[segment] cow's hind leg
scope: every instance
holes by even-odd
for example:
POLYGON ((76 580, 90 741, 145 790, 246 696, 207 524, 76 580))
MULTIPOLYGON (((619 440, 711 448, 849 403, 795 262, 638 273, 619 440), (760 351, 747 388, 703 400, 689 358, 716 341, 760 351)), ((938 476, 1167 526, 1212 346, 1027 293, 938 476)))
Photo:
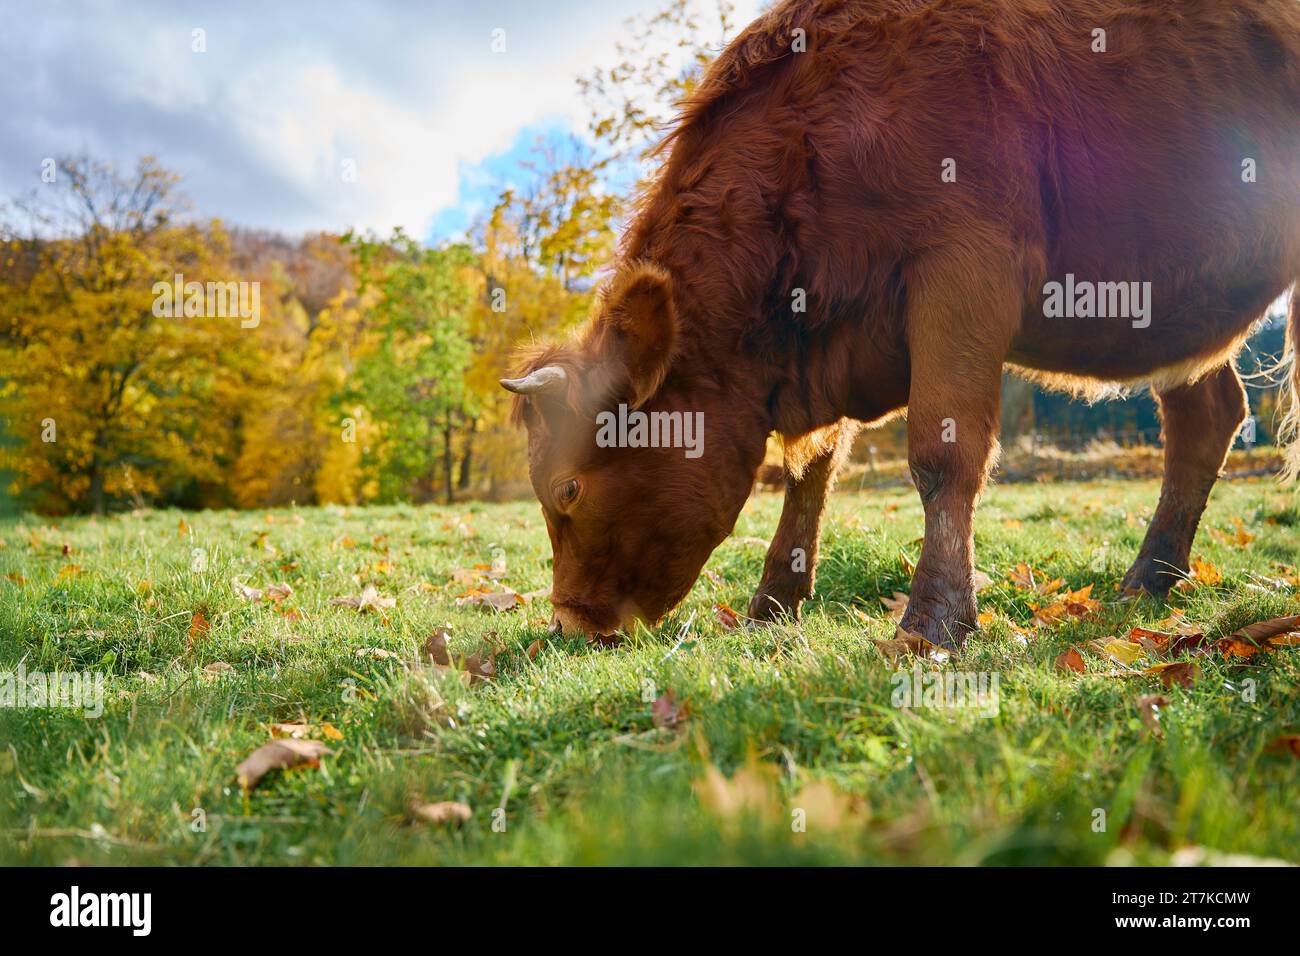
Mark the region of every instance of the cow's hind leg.
POLYGON ((1164 444, 1164 472, 1159 502, 1136 560, 1124 578, 1123 589, 1130 594, 1142 591, 1161 598, 1188 571, 1191 545, 1210 492, 1226 460, 1230 446, 1248 410, 1244 388, 1233 366, 1227 365, 1195 382, 1158 393, 1164 444))
POLYGON ((982 489, 997 449, 1001 372, 1008 344, 1018 321, 1023 294, 1012 266, 997 270, 992 256, 971 255, 968 261, 925 262, 908 288, 907 337, 911 366, 908 418, 909 467, 924 508, 925 534, 901 628, 942 646, 957 647, 978 623, 973 584, 973 519, 976 500, 982 489))
POLYGON ((777 531, 769 547, 760 584, 749 605, 748 616, 755 621, 770 622, 784 615, 797 618, 801 603, 811 596, 814 584, 822 514, 837 472, 850 450, 859 425, 848 420, 843 420, 836 425, 795 442, 786 442, 785 497, 777 531))

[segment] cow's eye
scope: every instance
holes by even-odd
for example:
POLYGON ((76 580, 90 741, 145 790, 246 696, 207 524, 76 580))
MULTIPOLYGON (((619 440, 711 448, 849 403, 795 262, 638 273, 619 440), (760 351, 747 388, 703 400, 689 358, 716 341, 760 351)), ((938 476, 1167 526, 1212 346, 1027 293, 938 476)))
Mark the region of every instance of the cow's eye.
POLYGON ((580 489, 579 482, 575 479, 571 478, 558 484, 554 490, 556 501, 562 506, 567 506, 577 499, 580 489))

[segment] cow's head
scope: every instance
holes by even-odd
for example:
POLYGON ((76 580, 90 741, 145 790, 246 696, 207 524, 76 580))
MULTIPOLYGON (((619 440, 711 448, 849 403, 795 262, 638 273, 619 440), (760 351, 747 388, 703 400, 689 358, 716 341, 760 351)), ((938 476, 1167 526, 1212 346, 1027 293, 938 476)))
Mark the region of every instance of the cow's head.
POLYGON ((653 622, 678 603, 689 590, 713 549, 728 535, 749 491, 756 463, 739 454, 727 434, 727 408, 707 369, 674 368, 678 344, 678 319, 670 276, 655 266, 641 263, 625 266, 603 290, 589 326, 572 345, 542 349, 530 357, 518 377, 500 383, 516 395, 515 418, 527 425, 530 479, 542 507, 553 550, 553 623, 566 631, 606 636, 638 619, 653 622), (664 428, 678 447, 638 447, 638 420, 662 439, 664 428))

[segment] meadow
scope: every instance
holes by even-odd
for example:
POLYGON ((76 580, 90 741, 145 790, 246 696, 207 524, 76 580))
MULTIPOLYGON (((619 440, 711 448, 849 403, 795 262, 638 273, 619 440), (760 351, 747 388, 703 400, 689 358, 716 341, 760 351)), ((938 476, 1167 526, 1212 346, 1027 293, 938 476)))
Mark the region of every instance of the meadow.
POLYGON ((0 864, 1153 864, 1300 858, 1300 822, 1293 805, 1300 774, 1300 663, 1288 644, 1254 654, 1224 639, 1251 622, 1300 613, 1297 541, 1300 519, 1295 493, 1267 479, 1220 482, 1195 543, 1196 575, 1164 602, 1122 599, 1117 589, 1157 498, 1157 483, 1145 480, 992 485, 975 525, 984 628, 950 661, 898 657, 892 617, 906 593, 922 530, 920 505, 911 489, 836 492, 829 509, 816 592, 800 622, 755 629, 736 622, 756 584, 781 503, 777 494, 756 494, 683 605, 655 628, 642 627, 612 648, 547 633, 550 544, 536 503, 189 512, 153 510, 77 519, 0 518, 0 671, 103 673, 103 714, 36 706, 0 708, 0 864), (996 675, 996 707, 898 705, 898 670, 996 675), (243 762, 273 740, 298 766, 266 770, 243 762), (1141 627, 1167 638, 1125 640, 1141 627))

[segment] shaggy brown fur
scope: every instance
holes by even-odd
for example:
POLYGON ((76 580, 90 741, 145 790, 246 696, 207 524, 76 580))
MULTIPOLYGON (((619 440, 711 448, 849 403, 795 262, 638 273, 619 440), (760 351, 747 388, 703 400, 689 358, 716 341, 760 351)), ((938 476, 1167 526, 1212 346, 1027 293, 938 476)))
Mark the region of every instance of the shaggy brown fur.
MULTIPOLYGON (((904 627, 949 644, 975 624, 970 519, 996 449, 1000 374, 1008 363, 1046 383, 1091 396, 1134 382, 1152 382, 1165 410, 1167 468, 1161 504, 1128 584, 1160 593, 1185 562, 1201 507, 1243 414, 1230 361, 1266 305, 1300 277, 1300 3, 1290 0, 790 0, 753 23, 712 65, 663 147, 664 162, 624 239, 621 265, 592 324, 575 344, 532 357, 525 371, 556 364, 570 372, 564 402, 535 395, 519 403, 530 430, 530 467, 555 546, 555 597, 559 623, 602 632, 634 616, 655 619, 685 594, 712 548, 731 530, 772 429, 786 436, 792 468, 786 507, 805 513, 833 477, 842 419, 876 422, 907 407, 912 473, 925 504, 926 534, 904 627), (593 415, 621 401, 650 410, 704 411, 706 454, 692 461, 673 449, 595 449, 593 415), (1125 316, 1071 320, 1045 315, 1045 282, 1150 282, 1150 324, 1125 316), (582 488, 578 501, 557 508, 551 489, 572 478, 582 488), (806 35, 806 52, 792 51, 797 29, 806 35)), ((760 591, 790 611, 810 589, 773 578, 788 543, 779 532, 760 591)), ((1292 304, 1291 337, 1300 338, 1300 311, 1292 304)))

